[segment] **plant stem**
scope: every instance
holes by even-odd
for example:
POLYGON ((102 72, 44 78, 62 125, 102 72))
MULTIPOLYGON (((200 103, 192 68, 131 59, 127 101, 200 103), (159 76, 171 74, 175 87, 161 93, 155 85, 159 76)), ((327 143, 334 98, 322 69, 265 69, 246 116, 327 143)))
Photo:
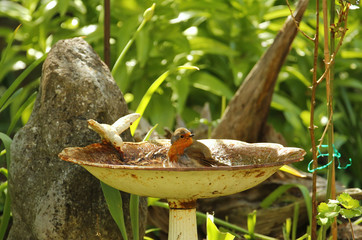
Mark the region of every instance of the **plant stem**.
POLYGON ((297 231, 298 225, 299 209, 300 208, 299 203, 296 203, 294 209, 293 219, 292 226, 292 240, 296 240, 297 231))
MULTIPOLYGON (((332 61, 330 67, 330 72, 329 76, 330 80, 330 85, 329 108, 329 115, 331 119, 329 132, 328 133, 329 156, 331 160, 333 160, 332 164, 329 167, 329 174, 331 177, 331 188, 327 188, 331 190, 330 198, 332 199, 336 199, 335 173, 335 163, 333 153, 334 155, 334 148, 333 150, 334 142, 334 136, 333 113, 333 95, 334 67, 334 63, 336 62, 332 61)), ((331 1, 330 6, 330 22, 329 27, 333 22, 334 24, 335 12, 335 1, 331 1)), ((335 50, 335 35, 333 31, 330 31, 330 47, 332 54, 335 50)), ((335 218, 335 220, 332 224, 332 235, 334 240, 338 239, 337 238, 337 218, 335 218)))
POLYGON ((130 200, 130 207, 131 221, 133 237, 134 240, 139 240, 139 202, 140 198, 138 195, 132 194, 131 193, 130 200))
POLYGON ((351 231, 351 232, 353 240, 355 240, 353 226, 351 221, 349 217, 348 220, 350 225, 351 231))
POLYGON ((143 20, 130 40, 129 40, 119 56, 114 65, 112 69, 112 75, 115 76, 115 73, 120 67, 123 62, 125 56, 128 51, 135 40, 139 33, 143 28, 147 21, 145 20, 143 20))
MULTIPOLYGON (((326 76, 325 74, 326 82, 326 88, 327 108, 327 112, 329 121, 326 126, 328 130, 327 132, 328 136, 328 162, 332 161, 332 164, 328 168, 329 173, 328 176, 328 185, 327 189, 326 200, 332 197, 332 192, 336 192, 332 190, 333 186, 333 176, 334 178, 333 171, 334 167, 333 154, 333 108, 332 96, 331 79, 331 74, 330 70, 331 68, 330 64, 329 40, 328 38, 329 34, 328 17, 327 0, 323 0, 323 16, 324 38, 324 57, 326 76)), ((324 140, 322 139, 321 143, 324 140)))
MULTIPOLYGON (((311 138, 312 153, 313 163, 313 169, 316 169, 318 167, 317 156, 317 151, 316 147, 315 134, 314 115, 315 103, 316 89, 318 84, 317 81, 317 72, 318 54, 319 32, 319 0, 316 0, 316 30, 314 40, 314 55, 313 66, 312 89, 311 101, 310 118, 310 125, 309 129, 311 138)), ((316 217, 318 213, 317 210, 316 187, 316 180, 317 178, 316 171, 313 172, 312 201, 312 212, 311 235, 311 240, 317 240, 317 221, 316 217)))
POLYGON ((151 7, 145 10, 144 14, 143 15, 143 19, 141 23, 132 37, 127 43, 117 60, 112 69, 112 74, 115 78, 115 74, 118 70, 122 64, 125 56, 128 51, 135 40, 139 33, 143 28, 148 21, 150 21, 154 13, 155 8, 156 4, 154 2, 151 7))
POLYGON ((104 60, 106 65, 110 68, 110 0, 104 0, 104 60))
MULTIPOLYGON (((335 171, 334 152, 333 143, 334 145, 333 126, 333 92, 331 76, 332 75, 331 70, 333 63, 330 62, 329 39, 329 30, 328 13, 327 0, 323 0, 323 16, 324 38, 324 59, 326 75, 325 74, 326 82, 326 90, 327 106, 328 124, 326 127, 328 128, 327 132, 328 138, 328 162, 332 162, 328 167, 328 173, 327 188, 326 201, 329 199, 335 199, 335 171)), ((335 240, 337 239, 337 225, 335 220, 331 226, 331 230, 333 238, 335 240)), ((323 238, 326 239, 326 227, 323 232, 323 238)))

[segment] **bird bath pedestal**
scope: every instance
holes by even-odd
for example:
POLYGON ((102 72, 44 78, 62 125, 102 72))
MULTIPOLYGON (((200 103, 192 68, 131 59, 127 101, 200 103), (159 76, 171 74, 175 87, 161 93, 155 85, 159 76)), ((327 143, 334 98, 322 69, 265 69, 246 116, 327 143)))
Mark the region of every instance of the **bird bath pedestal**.
POLYGON ((209 198, 233 194, 246 190, 260 183, 269 177, 283 165, 302 160, 305 153, 303 149, 284 147, 278 144, 266 143, 250 144, 234 140, 210 140, 199 140, 211 149, 213 158, 230 166, 208 167, 164 167, 164 163, 167 159, 167 151, 170 145, 169 140, 162 140, 136 143, 128 142, 123 143, 121 155, 115 148, 108 144, 94 144, 84 147, 65 148, 59 155, 60 159, 81 165, 96 177, 108 185, 125 192, 145 196, 167 199, 170 207, 169 230, 169 240, 197 240, 196 211, 196 200, 200 198, 209 198))

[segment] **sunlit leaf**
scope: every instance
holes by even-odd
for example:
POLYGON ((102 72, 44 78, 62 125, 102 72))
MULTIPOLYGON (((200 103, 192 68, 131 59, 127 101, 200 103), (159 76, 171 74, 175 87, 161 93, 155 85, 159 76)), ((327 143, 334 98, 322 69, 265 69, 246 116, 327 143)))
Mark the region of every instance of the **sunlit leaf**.
POLYGON ((33 70, 36 67, 46 59, 47 54, 44 54, 43 56, 34 62, 21 73, 15 80, 11 85, 0 98, 0 108, 3 106, 8 99, 14 92, 22 82, 33 70))
POLYGON ((354 199, 347 193, 341 193, 337 198, 338 202, 339 201, 342 206, 348 209, 353 209, 359 207, 360 205, 358 200, 354 199))
POLYGON ((149 27, 144 27, 142 31, 140 31, 136 38, 136 41, 135 41, 137 53, 137 58, 140 64, 140 67, 144 67, 148 58, 148 56, 150 49, 151 39, 149 31, 149 27))
POLYGON ((207 221, 207 239, 218 240, 232 240, 236 237, 231 234, 227 232, 221 232, 218 230, 216 226, 208 216, 207 221))
MULTIPOLYGON (((6 47, 3 51, 1 55, 0 65, 0 69, 4 69, 5 63, 7 59, 9 52, 11 48, 16 35, 16 34, 21 26, 20 24, 13 32, 10 36, 6 47)), ((1 8, 1 3, 3 3, 4 2, 0 2, 0 10, 1 8)), ((0 83, 2 79, 3 78, 0 78, 0 83)))
POLYGON ((67 11, 70 1, 71 0, 59 0, 61 1, 57 1, 57 5, 60 13, 62 17, 63 16, 64 16, 67 11))
POLYGON ((150 206, 154 204, 156 202, 160 200, 160 198, 155 198, 149 197, 147 198, 148 202, 148 206, 150 206))
POLYGON ((238 52, 232 49, 223 43, 220 42, 214 39, 202 37, 194 37, 189 39, 191 50, 197 50, 205 52, 203 53, 217 54, 230 56, 234 56, 238 55, 238 52))
POLYGON ((362 58, 362 52, 360 51, 353 51, 341 50, 341 57, 345 59, 352 58, 352 59, 355 58, 362 58))
POLYGON ((254 237, 254 233, 256 222, 256 210, 254 210, 254 211, 248 214, 247 219, 247 225, 249 233, 249 234, 253 239, 254 237))
MULTIPOLYGON (((151 99, 151 98, 154 93, 164 81, 172 71, 166 71, 166 72, 162 74, 159 78, 156 79, 153 83, 148 89, 144 95, 136 110, 136 113, 138 113, 142 116, 151 99)), ((135 130, 137 127, 140 120, 140 118, 139 117, 130 127, 132 135, 133 135, 135 130)), ((197 67, 189 66, 181 66, 174 69, 177 70, 187 69, 190 70, 195 70, 199 69, 197 67)))
POLYGON ((341 209, 340 214, 341 212, 341 215, 345 218, 351 218, 361 216, 361 211, 358 209, 341 209))
POLYGON ((334 218, 338 216, 341 209, 337 201, 333 202, 334 201, 329 201, 329 203, 327 203, 323 202, 318 205, 318 213, 317 217, 319 224, 323 225, 330 224, 334 221, 334 218))
POLYGON ((20 4, 14 1, 0 1, 0 16, 7 16, 16 19, 20 20, 22 22, 27 21, 31 21, 32 18, 28 9, 24 7, 20 4))
POLYGON ((173 91, 171 99, 175 104, 176 108, 178 114, 181 114, 184 109, 185 105, 186 105, 186 101, 190 91, 189 77, 188 76, 182 77, 180 75, 181 79, 175 79, 172 81, 171 82, 172 91, 173 91))
POLYGON ((307 87, 309 87, 311 84, 309 80, 300 72, 299 72, 297 68, 290 66, 286 66, 286 68, 285 68, 288 72, 292 74, 296 77, 307 87))
POLYGON ((233 95, 233 92, 228 88, 229 87, 217 78, 208 73, 201 71, 200 72, 196 72, 191 75, 192 85, 196 88, 198 88, 217 95, 226 97, 227 99, 231 99, 233 95))
POLYGON ((151 136, 151 135, 156 128, 158 127, 158 124, 157 124, 149 130, 143 140, 144 141, 148 141, 151 136))
POLYGON ((286 6, 280 5, 273 7, 264 15, 264 19, 266 20, 270 20, 278 18, 284 18, 290 15, 290 11, 289 10, 286 6))
POLYGON ((286 165, 282 166, 279 170, 286 172, 295 176, 303 178, 304 177, 306 177, 306 175, 294 168, 290 166, 286 165))

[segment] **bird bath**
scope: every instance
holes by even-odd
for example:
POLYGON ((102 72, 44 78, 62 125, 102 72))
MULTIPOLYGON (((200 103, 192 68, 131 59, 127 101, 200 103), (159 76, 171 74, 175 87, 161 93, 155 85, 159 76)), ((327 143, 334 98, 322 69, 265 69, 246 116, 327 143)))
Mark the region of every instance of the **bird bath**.
POLYGON ((103 182, 119 190, 137 195, 167 199, 170 208, 169 217, 169 240, 197 240, 196 211, 196 200, 200 198, 209 198, 234 194, 248 189, 260 183, 269 177, 283 165, 302 160, 305 153, 303 149, 284 147, 278 144, 268 143, 259 143, 251 144, 235 140, 223 140, 209 139, 200 141, 206 145, 211 151, 213 158, 230 166, 206 167, 164 167, 167 160, 167 151, 170 146, 170 140, 161 140, 135 143, 131 142, 123 142, 121 153, 109 144, 103 143, 97 143, 82 147, 72 147, 64 149, 58 156, 63 160, 80 165, 103 182))

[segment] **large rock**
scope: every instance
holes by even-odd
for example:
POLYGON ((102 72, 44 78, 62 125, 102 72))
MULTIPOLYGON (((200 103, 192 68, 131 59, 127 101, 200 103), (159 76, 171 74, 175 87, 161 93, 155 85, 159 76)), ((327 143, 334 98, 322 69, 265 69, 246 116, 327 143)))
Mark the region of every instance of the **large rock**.
MULTIPOLYGON (((81 167, 60 160, 57 156, 59 152, 66 147, 75 146, 83 146, 99 141, 99 137, 92 131, 88 129, 86 120, 91 118, 103 123, 111 123, 127 113, 127 106, 107 67, 89 45, 81 37, 68 40, 59 41, 50 52, 43 66, 43 72, 38 94, 32 114, 27 124, 16 134, 11 148, 12 158, 9 183, 12 202, 13 224, 8 239, 18 240, 23 239, 121 239, 120 233, 109 213, 98 181, 81 167)), ((124 193, 125 214, 128 215, 128 199, 124 193)), ((129 132, 122 135, 123 139, 132 140, 129 132)), ((141 211, 141 219, 145 219, 144 215, 145 211, 141 211)), ((147 207, 143 201, 143 210, 147 207)), ((128 217, 126 224, 130 226, 128 217)))

